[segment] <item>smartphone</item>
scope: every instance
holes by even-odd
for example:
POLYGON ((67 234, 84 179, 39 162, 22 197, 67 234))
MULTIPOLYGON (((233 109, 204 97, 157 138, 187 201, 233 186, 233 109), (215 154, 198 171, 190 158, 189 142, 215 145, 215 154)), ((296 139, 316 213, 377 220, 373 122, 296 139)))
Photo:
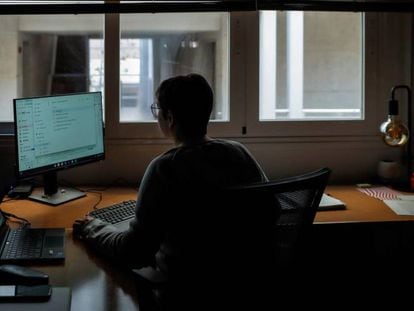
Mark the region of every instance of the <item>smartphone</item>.
POLYGON ((0 288, 0 301, 45 301, 49 299, 52 293, 52 287, 49 285, 24 286, 22 285, 2 285, 0 288))

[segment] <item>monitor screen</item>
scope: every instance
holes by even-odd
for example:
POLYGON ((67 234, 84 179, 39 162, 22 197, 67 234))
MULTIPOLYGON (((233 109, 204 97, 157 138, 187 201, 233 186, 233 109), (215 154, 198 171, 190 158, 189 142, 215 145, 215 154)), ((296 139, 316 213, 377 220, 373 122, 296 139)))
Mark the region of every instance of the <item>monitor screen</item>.
POLYGON ((86 93, 15 99, 14 102, 17 166, 18 177, 23 178, 51 171, 55 171, 103 159, 104 151, 102 104, 102 97, 100 92, 86 93))

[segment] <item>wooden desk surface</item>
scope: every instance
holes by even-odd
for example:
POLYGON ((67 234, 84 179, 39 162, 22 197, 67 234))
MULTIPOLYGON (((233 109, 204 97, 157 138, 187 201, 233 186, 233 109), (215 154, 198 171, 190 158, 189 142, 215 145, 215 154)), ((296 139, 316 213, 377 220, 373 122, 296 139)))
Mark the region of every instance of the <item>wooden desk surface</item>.
MULTIPOLYGON (((35 266, 34 267, 49 274, 52 286, 68 286, 72 288, 72 310, 138 310, 138 299, 134 289, 132 277, 114 268, 107 262, 97 257, 91 252, 87 250, 81 242, 72 240, 71 228, 74 220, 93 210, 93 206, 99 201, 99 195, 95 193, 88 193, 86 197, 58 206, 50 206, 27 200, 14 200, 5 202, 0 206, 3 210, 28 219, 34 227, 67 227, 66 248, 66 258, 64 263, 59 265, 35 266)), ((317 213, 315 223, 371 222, 382 221, 393 221, 414 220, 414 217, 395 215, 382 201, 368 196, 360 192, 353 186, 330 186, 326 192, 346 203, 348 209, 340 211, 325 211, 317 213)), ((97 207, 104 207, 128 199, 136 199, 137 193, 131 188, 111 188, 102 192, 102 200, 97 207)))
POLYGON ((347 208, 345 210, 333 211, 326 211, 318 212, 315 219, 315 223, 332 223, 355 222, 371 222, 394 221, 401 221, 414 220, 414 216, 400 216, 396 214, 385 204, 380 200, 369 196, 357 190, 356 186, 329 186, 325 192, 346 203, 347 208))
MULTIPOLYGON (((112 267, 110 263, 94 255, 91 251, 87 250, 81 242, 72 239, 72 225, 75 219, 79 218, 91 211, 99 199, 99 195, 95 193, 88 193, 86 197, 57 206, 51 206, 27 200, 14 200, 5 202, 0 206, 3 210, 27 219, 32 223, 32 227, 63 227, 67 228, 65 243, 65 263, 54 265, 40 265, 32 267, 48 274, 50 279, 50 284, 54 286, 66 286, 72 288, 72 305, 71 310, 83 311, 98 310, 139 310, 138 299, 134 289, 133 279, 126 273, 112 267)), ((103 207, 129 199, 136 199, 137 193, 133 189, 123 188, 114 188, 102 193, 102 200, 97 207, 103 207)))
POLYGON ((107 190, 97 191, 101 188, 94 188, 92 192, 88 192, 86 197, 74 200, 61 205, 55 206, 44 204, 29 200, 13 200, 4 202, 1 207, 4 211, 9 212, 21 217, 26 218, 31 222, 33 227, 57 227, 72 228, 72 224, 76 219, 80 218, 93 210, 95 205, 100 199, 100 194, 102 195, 102 199, 97 206, 97 208, 108 206, 126 200, 137 198, 137 191, 131 188, 111 188, 107 190))
MULTIPOLYGON (((346 210, 330 211, 326 211, 318 212, 315 219, 315 223, 332 223, 355 222, 397 221, 414 220, 414 216, 401 216, 397 215, 386 205, 381 200, 370 197, 361 192, 354 186, 329 186, 325 192, 345 202, 347 207, 346 210)), ((34 227, 60 227, 71 228, 75 219, 79 218, 93 210, 94 205, 99 201, 99 194, 90 192, 86 197, 79 199, 57 206, 51 206, 28 200, 14 200, 2 203, 1 208, 5 211, 29 219, 34 227)), ((102 192, 102 199, 97 207, 103 207, 117 203, 129 199, 136 199, 137 193, 133 188, 111 188, 102 192)))

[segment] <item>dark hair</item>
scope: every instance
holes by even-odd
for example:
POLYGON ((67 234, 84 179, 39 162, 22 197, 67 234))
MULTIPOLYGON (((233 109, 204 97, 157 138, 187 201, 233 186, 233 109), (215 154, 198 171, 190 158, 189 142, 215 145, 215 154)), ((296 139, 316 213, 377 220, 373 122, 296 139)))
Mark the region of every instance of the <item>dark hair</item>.
POLYGON ((188 138, 200 137, 205 135, 207 131, 207 126, 213 106, 213 91, 205 78, 198 74, 190 74, 183 76, 178 76, 167 79, 162 82, 157 90, 156 95, 159 107, 165 118, 167 115, 167 111, 170 111, 177 123, 177 129, 178 135, 188 138))

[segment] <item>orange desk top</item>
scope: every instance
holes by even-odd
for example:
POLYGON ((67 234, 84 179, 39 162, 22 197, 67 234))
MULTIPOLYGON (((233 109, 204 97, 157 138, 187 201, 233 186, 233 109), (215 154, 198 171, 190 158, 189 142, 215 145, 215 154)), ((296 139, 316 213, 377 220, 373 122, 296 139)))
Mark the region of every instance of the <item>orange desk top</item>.
MULTIPOLYGON (((139 299, 134 290, 133 280, 129 274, 118 269, 114 269, 110 262, 98 257, 81 242, 73 239, 71 227, 74 221, 93 209, 94 205, 99 202, 99 194, 91 191, 87 196, 58 206, 51 206, 27 200, 15 200, 7 201, 1 204, 1 209, 27 219, 31 222, 33 227, 63 227, 68 228, 65 241, 65 259, 64 263, 30 266, 49 275, 49 283, 53 286, 61 286, 70 287, 72 291, 71 310, 83 311, 98 310, 139 310, 139 299)), ((115 188, 102 192, 102 200, 97 207, 110 205, 124 200, 136 198, 136 190, 125 188, 115 188)))
MULTIPOLYGON (((1 207, 4 211, 9 212, 29 220, 34 227, 60 227, 71 228, 75 219, 79 218, 93 210, 95 204, 99 203, 97 207, 103 207, 117 203, 129 199, 136 199, 137 195, 137 191, 131 188, 110 188, 106 190, 98 191, 102 197, 100 202, 100 195, 95 192, 89 192, 86 197, 79 199, 57 206, 51 206, 28 200, 13 200, 2 203, 1 207)), ((386 205, 380 200, 369 196, 357 190, 356 186, 329 186, 326 190, 327 193, 339 199, 345 203, 347 207, 345 210, 331 211, 324 211, 318 212, 315 219, 315 223, 367 222, 384 221, 395 221, 414 220, 414 216, 401 216, 397 215, 386 205)))
MULTIPOLYGON (((92 192, 87 192, 87 196, 56 206, 48 205, 29 200, 15 200, 7 201, 1 204, 1 209, 5 211, 27 219, 31 222, 33 227, 59 227, 72 228, 72 225, 75 220, 82 217, 94 209, 94 206, 98 203, 97 208, 108 206, 126 200, 137 198, 137 191, 131 188, 112 188, 99 190, 99 188, 93 188, 92 192)), ((88 188, 81 188, 84 190, 88 190, 88 188)))
POLYGON ((357 186, 329 186, 325 192, 342 201, 346 204, 346 209, 337 211, 324 211, 318 212, 315 219, 315 223, 320 223, 357 222, 395 221, 401 221, 414 220, 414 216, 400 216, 396 214, 384 203, 380 200, 369 196, 357 190, 357 186))

